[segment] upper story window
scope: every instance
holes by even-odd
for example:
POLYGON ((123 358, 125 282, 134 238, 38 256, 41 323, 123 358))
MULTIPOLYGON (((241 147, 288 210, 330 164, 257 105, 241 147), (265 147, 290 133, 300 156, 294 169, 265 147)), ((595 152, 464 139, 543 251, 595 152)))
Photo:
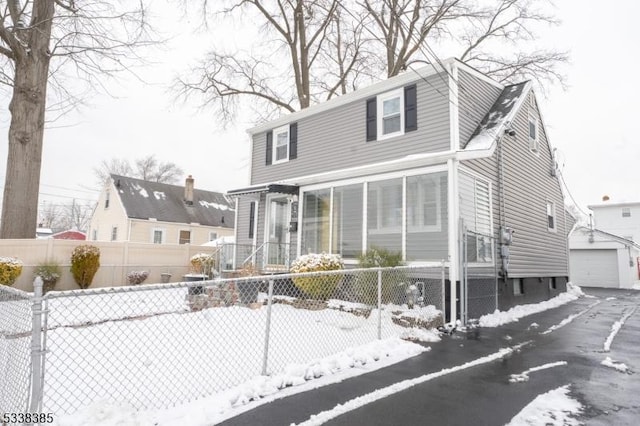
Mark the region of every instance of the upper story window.
POLYGON ((273 152, 273 164, 280 163, 278 162, 288 161, 289 157, 289 126, 283 126, 273 131, 275 142, 275 148, 273 152))
POLYGON ((117 241, 118 228, 114 226, 113 228, 112 226, 111 237, 111 241, 117 241))
POLYGON ((181 230, 179 233, 179 244, 188 244, 192 241, 190 239, 191 237, 191 231, 187 230, 181 230))
POLYGON ((209 241, 213 241, 217 239, 218 238, 217 233, 218 232, 209 232, 209 241))
POLYGON ((110 191, 106 191, 105 200, 104 208, 107 209, 109 207, 110 201, 110 191))
POLYGON ((417 130, 417 89, 415 84, 390 91, 369 99, 366 102, 366 141, 382 140, 393 137, 402 135, 407 132, 417 130))
POLYGON ((266 165, 282 163, 297 158, 297 123, 292 123, 292 124, 279 127, 266 133, 266 165))
POLYGON ((546 206, 548 230, 554 232, 556 231, 556 219, 555 204, 552 202, 547 202, 546 206))
POLYGON ((631 209, 628 207, 624 207, 626 208, 622 208, 622 217, 631 217, 631 209))
POLYGON ((377 123, 378 139, 384 139, 390 137, 401 135, 404 133, 404 113, 403 109, 404 101, 403 90, 400 89, 378 96, 377 101, 378 119, 377 123))
POLYGON ((530 115, 528 120, 529 126, 529 146, 532 151, 537 152, 539 148, 538 131, 538 119, 530 115))

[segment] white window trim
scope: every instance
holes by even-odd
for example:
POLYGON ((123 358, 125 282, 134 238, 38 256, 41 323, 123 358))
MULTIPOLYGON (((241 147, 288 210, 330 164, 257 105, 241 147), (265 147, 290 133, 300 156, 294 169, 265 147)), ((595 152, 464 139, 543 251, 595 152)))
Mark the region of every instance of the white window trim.
POLYGON ((547 227, 549 232, 556 233, 557 231, 557 221, 556 206, 554 202, 552 201, 547 201, 545 204, 545 218, 547 223, 547 227), (554 224, 553 228, 549 226, 549 214, 548 209, 550 205, 551 207, 551 211, 553 219, 553 224, 554 224))
POLYGON ((532 122, 535 127, 535 138, 531 138, 531 133, 529 127, 527 130, 528 139, 529 143, 529 148, 532 152, 537 153, 539 152, 539 139, 540 141, 538 119, 531 114, 529 114, 528 121, 528 126, 530 127, 532 122))
POLYGON ((165 229, 161 228, 153 228, 151 231, 151 243, 158 244, 164 244, 166 240, 166 233, 165 229), (156 231, 161 233, 161 238, 160 243, 155 243, 155 235, 156 231))
POLYGON ((404 88, 400 88, 395 90, 387 92, 377 96, 377 112, 376 116, 377 124, 377 140, 383 140, 403 135, 404 133, 405 120, 404 103, 404 88), (400 113, 400 130, 389 134, 383 134, 383 102, 394 98, 399 98, 400 108, 399 115, 400 113))
MULTIPOLYGON (((426 225, 422 224, 417 226, 409 224, 408 215, 406 208, 404 216, 407 216, 407 232, 411 228, 413 232, 441 232, 442 228, 442 211, 441 200, 442 196, 440 180, 436 180, 435 185, 436 197, 435 201, 436 207, 436 224, 432 225, 426 225)), ((424 192, 418 192, 418 217, 424 217, 424 192)), ((407 184, 407 190, 405 196, 405 201, 408 194, 408 182, 407 184)))
MULTIPOLYGON (((493 189, 492 182, 486 179, 486 177, 472 170, 465 167, 460 168, 460 173, 466 175, 472 179, 474 183, 473 184, 474 198, 476 193, 477 187, 476 182, 481 181, 488 185, 489 197, 489 219, 490 229, 488 235, 493 237, 495 230, 494 226, 493 207, 493 189)), ((495 264, 497 255, 495 245, 495 238, 490 238, 491 246, 491 253, 492 257, 490 262, 469 262, 468 267, 488 267, 495 264)), ((477 207, 474 207, 474 215, 477 217, 477 207)), ((460 188, 458 188, 458 196, 460 196, 460 188)), ((474 200, 474 206, 476 203, 474 200)))
POLYGON ((290 125, 286 125, 277 128, 273 130, 272 143, 273 144, 272 149, 272 164, 277 164, 287 162, 289 161, 290 137, 290 125), (277 136, 283 133, 287 133, 286 143, 286 147, 287 153, 285 158, 278 160, 277 159, 278 137, 277 136))

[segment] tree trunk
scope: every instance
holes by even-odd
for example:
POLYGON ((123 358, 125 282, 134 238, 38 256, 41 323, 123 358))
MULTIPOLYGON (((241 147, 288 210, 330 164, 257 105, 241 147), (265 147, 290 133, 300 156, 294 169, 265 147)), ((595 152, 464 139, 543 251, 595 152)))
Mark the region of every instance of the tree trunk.
POLYGON ((46 94, 50 57, 44 49, 36 49, 15 61, 15 77, 13 94, 9 107, 11 118, 8 140, 8 152, 5 183, 0 230, 0 238, 34 238, 37 225, 37 213, 46 101, 46 94))

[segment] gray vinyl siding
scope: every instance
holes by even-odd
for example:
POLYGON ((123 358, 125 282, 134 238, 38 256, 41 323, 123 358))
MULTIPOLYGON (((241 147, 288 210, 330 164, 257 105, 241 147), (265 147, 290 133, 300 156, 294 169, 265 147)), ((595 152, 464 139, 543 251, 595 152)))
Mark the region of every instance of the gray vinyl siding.
POLYGON ((272 182, 335 170, 382 162, 412 154, 446 151, 450 148, 450 133, 449 92, 446 74, 429 76, 427 81, 417 79, 417 117, 418 129, 397 137, 378 141, 366 142, 366 99, 360 99, 339 107, 298 120, 297 158, 287 162, 271 165, 265 165, 266 151, 266 131, 253 135, 253 153, 251 173, 251 183, 255 184, 272 182))
POLYGON ((253 238, 249 238, 250 206, 252 200, 245 198, 239 198, 238 205, 238 211, 237 213, 238 221, 236 224, 236 243, 239 245, 253 245, 253 238))
MULTIPOLYGON (((558 178, 551 175, 553 163, 547 137, 544 131, 535 102, 525 100, 512 125, 517 132, 515 138, 506 136, 502 138, 502 144, 504 163, 504 205, 505 225, 515 231, 510 251, 509 277, 520 277, 568 276, 567 234, 564 204, 558 178), (533 114, 538 117, 539 140, 540 148, 537 154, 529 150, 528 131, 529 106, 533 114), (548 200, 554 202, 556 210, 556 232, 548 231, 547 223, 546 204, 548 200)), ((493 207, 494 229, 497 236, 500 228, 500 191, 498 181, 498 148, 492 158, 463 162, 464 166, 490 179, 493 186, 493 207)))
POLYGON ((491 84, 461 69, 458 75, 459 119, 460 144, 463 148, 469 140, 488 110, 489 110, 499 96, 502 90, 491 84))

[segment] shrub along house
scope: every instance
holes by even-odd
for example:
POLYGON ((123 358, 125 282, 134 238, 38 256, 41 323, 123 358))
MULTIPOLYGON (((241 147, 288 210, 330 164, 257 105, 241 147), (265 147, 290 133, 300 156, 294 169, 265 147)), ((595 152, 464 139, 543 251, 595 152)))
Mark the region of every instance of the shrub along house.
MULTIPOLYGON (((251 258, 266 265, 285 265, 300 254, 326 252, 341 254, 347 264, 355 265, 357 256, 374 245, 400 252, 407 264, 448 266, 448 311, 456 318, 460 279, 464 270, 498 272, 497 291, 501 307, 542 300, 565 289, 568 276, 567 222, 561 189, 543 122, 530 81, 505 86, 452 58, 439 67, 427 67, 406 73, 250 129, 252 156, 249 187, 227 192, 236 199, 238 251, 242 246, 252 247, 251 258)), ((469 280, 469 298, 475 290, 483 292, 480 281, 469 280)), ((489 280, 495 300, 496 279, 489 280)), ((247 258, 237 255, 236 262, 247 258)))
POLYGON ((220 237, 233 235, 235 215, 234 207, 223 193, 194 189, 194 180, 190 175, 185 181, 184 187, 121 176, 112 174, 101 194, 91 220, 88 239, 103 241, 125 241, 160 244, 192 244, 199 245, 215 240, 220 237))

